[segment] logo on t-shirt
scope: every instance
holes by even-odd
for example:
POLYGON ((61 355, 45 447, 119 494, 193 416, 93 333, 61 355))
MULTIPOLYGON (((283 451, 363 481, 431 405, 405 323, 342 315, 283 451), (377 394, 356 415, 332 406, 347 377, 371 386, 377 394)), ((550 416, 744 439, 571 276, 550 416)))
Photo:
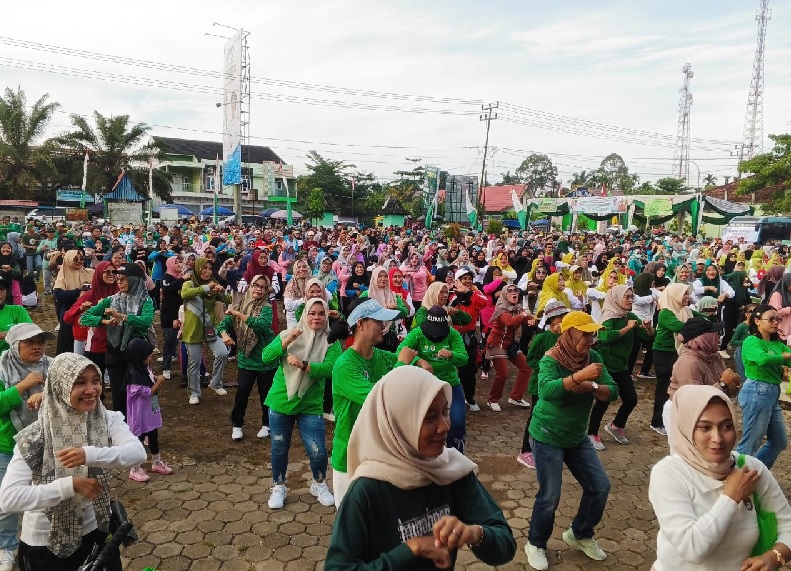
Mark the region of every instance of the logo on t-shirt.
POLYGON ((402 542, 406 542, 410 539, 433 534, 433 525, 443 517, 451 515, 450 507, 446 505, 429 511, 425 514, 404 522, 399 519, 399 532, 402 542))

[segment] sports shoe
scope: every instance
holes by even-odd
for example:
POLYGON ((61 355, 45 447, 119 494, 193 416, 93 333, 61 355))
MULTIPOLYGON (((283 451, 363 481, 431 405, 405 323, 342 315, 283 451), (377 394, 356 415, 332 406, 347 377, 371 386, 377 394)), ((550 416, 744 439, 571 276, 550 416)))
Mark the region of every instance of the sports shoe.
POLYGON ((236 427, 235 425, 232 429, 232 440, 236 441, 241 440, 242 440, 243 436, 243 432, 241 427, 236 427))
POLYGON ((479 412, 480 410, 480 406, 475 402, 468 404, 469 408, 469 410, 473 412, 479 412))
POLYGON ((152 462, 151 470, 149 471, 164 475, 169 475, 173 473, 173 469, 168 466, 165 462, 160 460, 161 461, 156 461, 152 462))
POLYGON ((527 556, 529 565, 534 569, 538 571, 544 571, 548 570, 548 562, 545 549, 543 549, 534 546, 528 542, 524 549, 527 556))
POLYGON ((146 482, 150 480, 150 476, 140 467, 135 467, 130 470, 129 475, 129 479, 134 481, 141 482, 146 482))
POLYGON ((611 423, 608 424, 604 426, 604 430, 609 434, 620 444, 624 445, 629 444, 629 440, 625 435, 624 429, 617 427, 611 423))
POLYGON ((218 388, 210 387, 216 394, 220 396, 224 396, 228 394, 226 389, 222 387, 218 388))
POLYGON ((166 380, 170 380, 171 378, 171 371, 169 370, 163 370, 163 375, 166 380))
POLYGON ((328 413, 323 413, 323 417, 325 421, 331 422, 335 422, 336 419, 334 414, 330 412, 328 413))
POLYGON ((641 372, 637 374, 637 378, 642 379, 648 380, 652 380, 656 378, 655 375, 649 374, 651 373, 645 373, 641 372))
POLYGON ((650 423, 650 428, 655 432, 663 436, 667 436, 667 431, 665 427, 658 427, 651 424, 650 423))
POLYGON ((0 549, 0 571, 12 571, 14 567, 15 561, 15 552, 12 550, 0 549))
POLYGON ((270 428, 267 426, 262 426, 262 427, 257 434, 257 438, 265 438, 269 437, 270 433, 270 428))
POLYGON ((487 406, 493 411, 496 412, 500 412, 501 410, 499 403, 495 402, 487 402, 487 406))
POLYGON ((512 405, 525 408, 529 408, 531 406, 529 402, 528 402, 523 399, 516 400, 516 399, 509 398, 508 403, 512 405))
POLYGON ((526 452, 524 453, 520 453, 516 458, 519 463, 531 469, 535 469, 535 462, 533 457, 532 452, 526 452))
POLYGON ((190 396, 188 401, 190 405, 198 405, 200 401, 199 402, 199 397, 195 396, 190 396))
POLYGON ((334 506, 335 502, 334 497, 328 488, 326 481, 321 483, 313 481, 310 490, 311 495, 317 498, 320 503, 325 506, 334 506))
POLYGON ((270 509, 282 509, 284 505, 285 500, 287 496, 287 489, 285 485, 279 484, 281 485, 274 485, 271 491, 269 500, 268 501, 268 505, 270 509))
POLYGON ((727 351, 723 350, 721 350, 718 352, 721 357, 726 360, 731 358, 727 351))
POLYGON ((605 445, 602 442, 600 436, 596 435, 589 435, 589 438, 595 450, 600 451, 605 449, 605 445))
POLYGON ((563 540, 571 547, 582 551, 591 559, 598 561, 606 560, 606 553, 601 550, 593 538, 577 539, 571 529, 567 529, 562 535, 563 540))
POLYGON ((487 380, 489 375, 488 376, 488 372, 481 372, 481 380, 487 380))

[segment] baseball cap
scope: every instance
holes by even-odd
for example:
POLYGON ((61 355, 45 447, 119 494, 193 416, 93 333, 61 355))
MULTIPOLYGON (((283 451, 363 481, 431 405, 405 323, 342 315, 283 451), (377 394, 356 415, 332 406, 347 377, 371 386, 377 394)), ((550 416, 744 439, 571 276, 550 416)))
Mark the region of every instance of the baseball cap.
POLYGON ((706 260, 703 258, 698 258, 696 261, 696 265, 699 264, 704 264, 705 266, 706 260))
POLYGON ((455 273, 455 279, 458 280, 465 275, 469 275, 474 277, 474 275, 472 271, 467 268, 459 268, 455 273))
POLYGON ((124 264, 114 271, 114 274, 119 275, 123 275, 129 277, 137 277, 145 280, 145 273, 141 267, 136 263, 127 263, 124 264))
POLYGON ((561 302, 556 300, 552 300, 547 303, 544 308, 544 318, 548 321, 555 317, 568 314, 571 311, 561 302))
POLYGON ((380 321, 389 321, 397 318, 400 311, 383 308, 376 300, 370 299, 356 306, 349 316, 347 321, 350 326, 353 326, 363 319, 372 319, 380 321))
POLYGON ((701 317, 693 317, 685 322, 680 332, 683 342, 685 343, 703 334, 711 332, 720 332, 724 329, 725 325, 723 322, 713 322, 701 317))
POLYGON ((450 327, 447 311, 441 305, 433 305, 426 311, 426 320, 421 326, 422 332, 431 340, 438 340, 443 339, 448 336, 450 327))
POLYGON ((30 339, 37 336, 42 336, 47 340, 53 340, 57 337, 52 332, 44 331, 37 325, 33 323, 23 323, 21 324, 13 325, 8 331, 6 337, 6 342, 10 345, 18 341, 30 339))
POLYGON ((601 324, 596 323, 590 315, 581 311, 572 311, 566 314, 561 323, 561 332, 565 332, 568 328, 574 328, 584 332, 595 332, 602 328, 601 324))

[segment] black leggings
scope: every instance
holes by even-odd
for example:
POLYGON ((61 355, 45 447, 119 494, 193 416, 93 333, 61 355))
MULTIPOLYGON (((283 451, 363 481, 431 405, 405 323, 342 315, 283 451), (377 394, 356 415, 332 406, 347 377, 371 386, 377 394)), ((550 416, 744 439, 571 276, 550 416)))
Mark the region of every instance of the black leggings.
POLYGON ((152 454, 159 454, 160 451, 158 437, 158 428, 151 431, 143 434, 139 436, 140 443, 144 443, 146 436, 148 439, 148 445, 150 450, 152 454))
POLYGON ((257 386, 258 394, 258 401, 260 404, 262 412, 262 426, 269 426, 269 409, 264 403, 268 393, 272 386, 274 377, 277 369, 272 369, 264 371, 255 371, 240 368, 238 371, 238 384, 233 408, 231 414, 232 427, 242 428, 244 424, 244 419, 250 395, 254 385, 257 386))
POLYGON ((640 373, 646 376, 650 374, 650 371, 653 364, 653 340, 645 340, 635 337, 628 364, 628 371, 632 373, 641 349, 641 348, 645 347, 646 351, 645 356, 641 365, 640 373))
MULTIPOLYGON (((29 546, 23 542, 19 543, 17 562, 21 571, 77 571, 89 556, 96 545, 103 547, 108 534, 97 529, 84 536, 80 545, 74 553, 66 558, 59 558, 45 546, 29 546)), ((120 552, 116 549, 105 566, 106 571, 122 571, 120 552)))
POLYGON ((735 300, 729 298, 725 300, 722 313, 725 326, 725 331, 719 348, 724 351, 727 347, 739 322, 741 307, 735 300))
POLYGON ((662 415, 664 405, 668 398, 668 390, 672 374, 673 367, 678 357, 677 351, 660 351, 654 350, 654 365, 656 373, 656 383, 653 412, 652 416, 651 425, 655 427, 663 427, 664 423, 662 415))
POLYGON ((465 365, 458 367, 458 373, 464 393, 467 404, 475 404, 476 383, 478 346, 475 332, 462 334, 465 341, 470 341, 465 346, 468 356, 468 360, 465 365))
MULTIPOLYGON (((622 371, 620 372, 611 372, 611 376, 618 387, 619 393, 622 403, 617 412, 612 422, 614 426, 624 429, 629 416, 637 404, 637 395, 630 371, 622 371)), ((604 415, 609 405, 609 401, 603 401, 596 399, 593 405, 589 421, 588 435, 598 435, 601 423, 604 415)))

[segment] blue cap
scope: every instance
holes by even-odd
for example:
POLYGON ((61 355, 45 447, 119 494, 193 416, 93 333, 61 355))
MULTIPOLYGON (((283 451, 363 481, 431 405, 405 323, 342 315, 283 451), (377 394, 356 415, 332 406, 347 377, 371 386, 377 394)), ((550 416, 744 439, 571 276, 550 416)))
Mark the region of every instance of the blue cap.
POLYGON ((399 311, 383 308, 376 300, 370 299, 356 306, 349 316, 347 321, 350 326, 354 326, 360 319, 372 319, 380 321, 388 321, 396 319, 399 315, 399 311))

